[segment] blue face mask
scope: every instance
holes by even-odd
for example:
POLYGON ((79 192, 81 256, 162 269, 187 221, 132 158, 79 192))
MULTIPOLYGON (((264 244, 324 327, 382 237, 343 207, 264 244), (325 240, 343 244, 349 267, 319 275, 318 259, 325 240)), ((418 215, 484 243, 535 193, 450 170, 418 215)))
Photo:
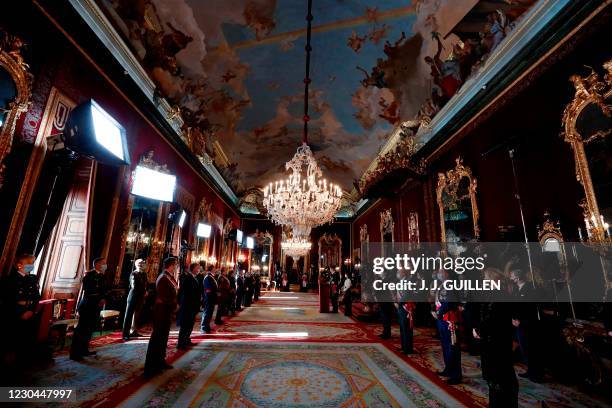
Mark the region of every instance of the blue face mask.
POLYGON ((34 270, 34 265, 32 264, 28 264, 24 265, 24 272, 28 274, 31 274, 34 270))

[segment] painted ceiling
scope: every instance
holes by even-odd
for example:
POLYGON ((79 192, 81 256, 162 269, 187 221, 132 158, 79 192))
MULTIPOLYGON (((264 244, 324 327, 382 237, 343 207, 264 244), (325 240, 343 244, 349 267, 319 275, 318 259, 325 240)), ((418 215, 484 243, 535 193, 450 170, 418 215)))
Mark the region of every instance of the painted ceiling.
MULTIPOLYGON (((176 53, 176 67, 165 62, 149 63, 149 71, 164 95, 181 107, 183 115, 188 115, 207 128, 205 144, 209 150, 216 140, 223 150, 212 153, 225 176, 238 193, 252 187, 262 186, 276 179, 285 171, 284 165, 294 154, 302 136, 303 82, 305 68, 306 0, 106 0, 107 7, 138 55, 146 62, 157 56, 150 48, 150 33, 163 32, 163 51, 176 53)), ((452 9, 442 7, 451 0, 313 0, 313 15, 309 143, 326 177, 336 182, 348 192, 377 154, 394 127, 402 120, 413 117, 430 92, 429 69, 422 59, 434 49, 431 32, 449 30, 474 4, 475 0, 454 0, 452 9)))

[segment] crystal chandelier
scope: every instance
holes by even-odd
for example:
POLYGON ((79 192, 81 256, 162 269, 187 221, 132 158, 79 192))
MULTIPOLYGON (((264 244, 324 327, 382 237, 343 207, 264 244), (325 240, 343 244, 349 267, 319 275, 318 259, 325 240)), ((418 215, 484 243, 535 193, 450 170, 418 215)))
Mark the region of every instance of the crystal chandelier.
POLYGON ((284 254, 291 257, 298 258, 307 254, 310 250, 312 245, 311 242, 304 238, 291 238, 281 242, 281 248, 284 254))
POLYGON ((304 79, 305 90, 304 99, 304 127, 302 144, 292 159, 284 166, 290 173, 287 179, 277 181, 264 188, 264 195, 263 204, 267 211, 269 218, 277 224, 290 226, 293 230, 293 238, 304 238, 308 237, 312 228, 332 221, 341 204, 342 192, 340 187, 322 178, 322 173, 307 143, 309 114, 308 109, 309 85, 311 81, 309 76, 311 45, 312 0, 308 0, 306 48, 306 75, 304 79))
POLYGON ((308 145, 304 143, 300 146, 292 159, 286 163, 286 169, 290 171, 289 177, 285 180, 277 181, 268 185, 264 190, 264 198, 263 203, 268 212, 268 216, 277 224, 291 226, 293 230, 293 235, 297 237, 307 237, 310 233, 311 228, 331 221, 338 210, 340 206, 342 194, 340 187, 321 178, 322 174, 308 145))

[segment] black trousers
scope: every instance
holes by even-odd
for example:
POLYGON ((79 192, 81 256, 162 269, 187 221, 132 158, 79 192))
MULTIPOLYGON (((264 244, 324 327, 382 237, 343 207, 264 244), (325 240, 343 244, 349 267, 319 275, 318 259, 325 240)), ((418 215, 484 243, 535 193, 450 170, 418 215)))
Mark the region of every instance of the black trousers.
POLYGON ((388 338, 391 334, 391 325, 392 317, 395 312, 395 308, 393 304, 388 302, 379 303, 380 310, 380 314, 383 327, 383 331, 382 335, 388 338))
POLYGON ((344 315, 347 316, 352 316, 352 301, 350 291, 344 295, 343 303, 344 301, 344 315))
POLYGON ((70 354, 71 357, 83 357, 88 351, 89 343, 96 328, 99 322, 99 308, 90 307, 79 309, 79 317, 78 324, 74 331, 70 354))
POLYGON ((137 331, 137 324, 140 319, 140 314, 142 310, 144 303, 144 294, 135 294, 131 290, 128 295, 125 316, 124 315, 123 329, 122 333, 123 337, 128 337, 133 332, 137 331))
POLYGON ((243 295, 243 291, 237 291, 236 294, 235 305, 235 309, 241 309, 242 307, 243 295))
POLYGON ((413 329, 410 325, 410 322, 408 318, 408 313, 401 305, 398 309, 398 319, 400 327, 400 332, 401 348, 404 353, 413 353, 413 329))
POLYGON ((198 310, 184 310, 181 315, 178 338, 178 342, 177 346, 182 347, 186 346, 190 344, 190 337, 192 333, 195 322, 195 318, 197 314, 198 310))
POLYGON ((172 318, 172 312, 166 305, 154 305, 153 326, 153 330, 148 344, 145 363, 145 372, 149 371, 150 372, 162 368, 165 363, 167 347, 172 318))
POLYGON ((332 313, 338 313, 338 294, 333 294, 331 295, 332 313))

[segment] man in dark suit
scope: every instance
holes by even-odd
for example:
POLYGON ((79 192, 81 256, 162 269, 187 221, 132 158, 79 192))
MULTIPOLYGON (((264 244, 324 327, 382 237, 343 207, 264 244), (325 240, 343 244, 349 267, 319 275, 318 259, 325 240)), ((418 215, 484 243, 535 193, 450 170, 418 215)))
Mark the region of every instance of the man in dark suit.
POLYGON ((137 332, 137 329, 142 309, 144 303, 147 285, 147 275, 145 269, 146 265, 146 261, 142 259, 137 259, 134 264, 136 269, 130 274, 130 290, 127 299, 126 310, 123 325, 123 340, 128 341, 130 337, 141 337, 142 335, 137 332))
POLYGON ((236 284, 236 295, 235 310, 237 311, 241 311, 242 309, 242 303, 244 295, 244 271, 237 273, 236 284))
POLYGON ((539 383, 543 381, 544 377, 544 366, 542 357, 544 353, 541 341, 542 335, 538 307, 536 301, 538 297, 537 292, 532 282, 529 282, 526 266, 512 268, 510 275, 511 279, 515 284, 518 290, 515 295, 518 299, 513 306, 512 317, 512 322, 515 328, 520 348, 524 358, 526 359, 528 368, 526 372, 517 374, 521 377, 528 378, 533 382, 539 383))
POLYGON ((201 324, 201 332, 208 334, 211 332, 210 323, 217 300, 217 282, 212 272, 214 267, 212 265, 208 267, 207 273, 203 281, 202 296, 203 309, 201 324))
POLYGON ((166 352, 172 317, 177 305, 177 284, 173 276, 178 262, 176 258, 171 257, 164 260, 163 265, 164 270, 158 277, 156 281, 156 297, 153 309, 153 330, 148 344, 144 372, 145 376, 151 376, 165 369, 173 368, 166 361, 166 352))
POLYGON ((106 258, 96 258, 93 262, 93 269, 87 272, 82 280, 82 296, 77 309, 79 316, 78 324, 74 331, 73 339, 70 351, 70 358, 76 361, 82 360, 84 356, 94 355, 96 353, 88 350, 90 340, 95 329, 99 323, 100 317, 100 310, 105 306, 106 286, 106 279, 104 274, 107 269, 106 258))
POLYGON ((236 280, 234 276, 234 270, 229 269, 227 273, 227 278, 229 282, 229 294, 227 300, 227 311, 229 315, 235 315, 236 288, 236 280))
POLYGON ((189 270, 181 273, 179 277, 179 286, 178 295, 179 309, 177 317, 177 323, 180 328, 178 338, 177 349, 185 349, 189 346, 193 345, 190 338, 193 328, 195 322, 195 318, 200 308, 201 289, 197 280, 197 275, 200 269, 200 265, 196 263, 190 265, 189 270))
POLYGON ((253 284, 254 282, 250 272, 245 273, 244 282, 244 296, 243 305, 246 307, 252 306, 251 305, 253 298, 253 284))

